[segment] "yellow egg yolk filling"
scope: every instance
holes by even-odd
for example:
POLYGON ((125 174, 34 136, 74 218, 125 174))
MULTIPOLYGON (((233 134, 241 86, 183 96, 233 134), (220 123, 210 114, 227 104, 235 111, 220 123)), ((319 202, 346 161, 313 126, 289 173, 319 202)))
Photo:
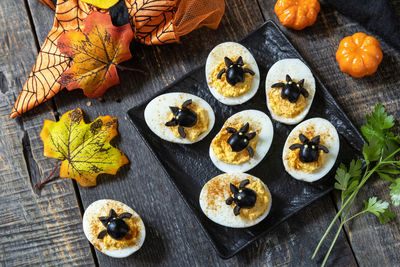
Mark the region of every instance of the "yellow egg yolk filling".
POLYGON ((132 217, 123 219, 130 229, 126 234, 121 240, 116 240, 107 234, 101 239, 98 239, 97 236, 100 232, 106 229, 97 217, 108 216, 110 209, 114 209, 114 211, 118 214, 131 211, 125 210, 121 204, 108 203, 103 207, 102 207, 97 216, 93 218, 94 220, 90 222, 90 231, 96 238, 94 239, 92 244, 101 251, 102 249, 111 250, 118 250, 137 245, 139 236, 141 231, 140 217, 132 215, 132 217))
MULTIPOLYGON (((314 162, 302 162, 300 159, 299 155, 300 149, 296 149, 292 150, 289 149, 287 156, 286 155, 287 165, 292 169, 308 173, 313 173, 320 169, 323 165, 325 160, 326 154, 321 150, 318 151, 318 160, 314 162)), ((307 128, 307 131, 303 134, 308 138, 311 140, 315 135, 315 131, 314 127, 310 127, 312 128, 307 128)), ((329 136, 324 135, 320 135, 320 144, 324 146, 324 144, 323 140, 329 136)), ((292 144, 297 143, 301 143, 299 139, 299 137, 296 138, 290 142, 292 144)))
POLYGON ((273 112, 278 116, 288 118, 293 118, 297 116, 307 107, 307 103, 306 99, 301 93, 298 99, 295 103, 291 103, 288 99, 283 99, 281 96, 282 88, 271 88, 269 92, 268 93, 268 97, 269 105, 273 112))
MULTIPOLYGON (((194 111, 197 115, 197 121, 195 125, 191 127, 184 127, 184 129, 186 136, 185 138, 191 141, 192 142, 196 141, 200 135, 207 131, 209 123, 208 113, 205 109, 194 103, 193 103, 186 107, 194 111)), ((179 133, 178 130, 178 126, 171 126, 173 127, 168 127, 176 137, 181 138, 182 138, 179 133)), ((169 117, 169 121, 173 118, 173 114, 171 113, 169 117)))
MULTIPOLYGON (((265 188, 259 179, 253 180, 249 178, 250 181, 251 182, 244 187, 251 189, 255 192, 257 196, 256 201, 254 207, 250 208, 241 208, 240 211, 239 216, 250 220, 254 220, 258 218, 264 214, 269 204, 270 200, 270 196, 267 192, 265 188)), ((236 183, 234 184, 238 187, 240 183, 236 183)))
MULTIPOLYGON (((225 68, 227 70, 224 60, 215 67, 211 75, 211 82, 209 82, 210 86, 214 87, 217 91, 217 92, 226 97, 237 97, 242 95, 249 91, 251 87, 253 79, 252 75, 248 73, 245 73, 245 78, 244 82, 237 83, 233 86, 227 82, 226 78, 226 74, 222 75, 221 79, 218 79, 217 77, 220 71, 225 68)), ((239 58, 237 57, 231 58, 233 62, 239 58)), ((244 64, 243 68, 249 68, 248 64, 244 64)))
POLYGON ((105 249, 110 250, 115 250, 122 249, 136 245, 140 230, 138 224, 136 223, 137 219, 132 217, 128 219, 122 219, 126 222, 130 229, 126 235, 120 240, 116 240, 107 234, 103 239, 103 244, 105 249))
POLYGON ((287 157, 287 162, 288 166, 295 170, 297 170, 302 171, 308 173, 313 173, 319 169, 320 169, 323 164, 324 160, 325 154, 321 149, 318 153, 319 153, 318 160, 314 162, 304 162, 300 161, 299 154, 300 149, 296 149, 294 150, 290 150, 287 157))
MULTIPOLYGON (((233 124, 225 126, 217 135, 213 140, 211 144, 211 149, 212 147, 214 153, 219 160, 229 164, 237 165, 241 164, 250 160, 250 156, 246 148, 241 151, 237 152, 232 151, 231 146, 227 143, 228 139, 232 134, 227 132, 226 129, 227 127, 231 127, 239 130, 245 124, 241 123, 233 123, 233 124)), ((258 137, 258 133, 253 139, 251 139, 248 146, 252 147, 255 154, 258 137)), ((248 133, 253 132, 251 124, 248 133)))

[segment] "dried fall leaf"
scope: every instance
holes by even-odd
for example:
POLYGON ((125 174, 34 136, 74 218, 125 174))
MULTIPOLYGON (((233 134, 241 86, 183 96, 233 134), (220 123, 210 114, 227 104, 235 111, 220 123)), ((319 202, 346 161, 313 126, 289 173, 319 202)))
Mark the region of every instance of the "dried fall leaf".
MULTIPOLYGON (((14 118, 26 112, 36 106, 46 101, 55 95, 62 89, 60 84, 56 82, 69 65, 70 59, 60 52, 56 45, 59 38, 64 32, 71 30, 81 30, 83 25, 83 21, 86 17, 93 9, 91 5, 73 0, 67 0, 65 1, 57 1, 55 17, 53 26, 42 45, 35 64, 32 69, 11 111, 10 117, 14 118)), ((52 7, 53 3, 51 0, 42 0, 47 6, 52 7)))
POLYGON ((117 72, 117 65, 122 62, 132 58, 129 48, 130 43, 133 37, 133 33, 129 24, 119 27, 112 26, 110 15, 101 13, 94 11, 87 16, 85 23, 85 27, 83 31, 68 31, 59 38, 57 46, 61 52, 72 59, 70 68, 63 73, 58 81, 63 86, 70 90, 81 88, 86 96, 91 97, 100 97, 110 87, 119 83, 119 78, 117 72))
POLYGON ((54 158, 61 160, 60 177, 75 179, 82 187, 92 186, 96 186, 96 180, 98 175, 104 173, 115 175, 120 167, 130 162, 123 152, 112 146, 109 142, 118 134, 117 129, 117 119, 109 116, 101 116, 91 123, 87 124, 84 121, 82 112, 79 108, 70 111, 62 115, 61 119, 57 122, 46 120, 40 135, 44 143, 44 156, 54 158))
POLYGON ((116 4, 119 0, 81 0, 81 1, 95 6, 102 9, 108 9, 116 4))
POLYGON ((38 1, 43 3, 43 4, 47 6, 53 10, 55 10, 55 2, 54 4, 52 0, 40 0, 38 1))
MULTIPOLYGON (((64 0, 60 1, 50 0, 38 0, 55 11, 53 26, 42 45, 36 61, 11 111, 10 117, 15 118, 55 96, 62 88, 58 81, 63 72, 67 70, 71 63, 70 57, 63 54, 57 46, 59 38, 68 31, 84 31, 86 27, 86 18, 93 12, 101 12, 107 15, 111 9, 119 8, 117 3, 108 10, 95 7, 80 0, 64 0)), ((219 23, 224 12, 225 6, 224 0, 127 0, 119 2, 125 4, 131 26, 135 33, 135 39, 139 42, 146 45, 157 45, 177 42, 179 37, 187 34, 197 28, 205 26, 215 29, 219 23)), ((119 17, 123 12, 117 9, 113 16, 119 17)))

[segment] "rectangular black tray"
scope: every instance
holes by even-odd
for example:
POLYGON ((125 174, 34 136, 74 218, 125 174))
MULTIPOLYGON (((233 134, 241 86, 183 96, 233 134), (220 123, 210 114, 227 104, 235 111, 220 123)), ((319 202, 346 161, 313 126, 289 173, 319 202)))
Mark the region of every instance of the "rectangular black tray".
POLYGON ((326 177, 317 182, 309 183, 298 181, 292 178, 285 172, 281 158, 283 146, 287 136, 294 126, 289 126, 273 121, 274 129, 274 138, 269 152, 260 164, 248 172, 263 180, 271 191, 273 202, 271 211, 267 218, 254 227, 242 229, 234 229, 221 226, 208 219, 202 212, 199 205, 199 194, 203 186, 208 180, 221 173, 211 162, 208 152, 211 141, 221 128, 226 119, 234 113, 247 109, 258 109, 270 115, 266 107, 265 84, 265 78, 268 70, 276 61, 286 58, 299 58, 304 61, 297 51, 275 24, 271 21, 267 21, 259 28, 239 42, 249 49, 256 60, 259 67, 261 80, 258 92, 252 99, 242 105, 232 106, 227 106, 217 101, 211 94, 206 83, 204 66, 197 68, 152 97, 169 92, 185 92, 199 96, 209 103, 214 110, 216 117, 214 128, 206 138, 199 142, 191 145, 183 145, 171 143, 161 139, 150 130, 144 121, 144 110, 147 104, 151 99, 128 111, 129 117, 147 145, 160 163, 180 194, 192 210, 220 256, 224 258, 230 258, 246 246, 312 202, 328 193, 333 187, 335 169, 340 162, 348 162, 356 155, 360 155, 362 146, 364 141, 359 132, 333 98, 326 88, 314 74, 316 81, 316 94, 310 111, 306 118, 321 117, 328 119, 336 128, 340 137, 340 150, 336 164, 326 177))

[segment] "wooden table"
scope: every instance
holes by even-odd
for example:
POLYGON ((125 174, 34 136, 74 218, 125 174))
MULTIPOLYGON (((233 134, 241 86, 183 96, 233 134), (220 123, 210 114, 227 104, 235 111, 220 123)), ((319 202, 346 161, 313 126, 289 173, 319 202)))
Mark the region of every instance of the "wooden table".
MULTIPOLYGON (((323 254, 319 254, 316 262, 310 259, 317 243, 337 210, 338 196, 333 193, 317 201, 231 259, 223 260, 218 257, 194 217, 126 118, 126 111, 196 67, 204 63, 209 51, 220 42, 240 39, 268 19, 279 22, 273 12, 274 0, 228 0, 226 13, 218 30, 200 29, 183 38, 180 44, 152 47, 137 45, 130 66, 147 68, 151 74, 145 77, 127 72, 120 73, 121 84, 110 89, 104 96, 105 102, 85 98, 79 90, 71 92, 63 91, 54 98, 21 117, 13 120, 9 118, 11 108, 35 60, 40 46, 52 24, 53 12, 35 0, 1 0, 0 5, 0 210, 0 265, 8 266, 21 265, 87 265, 118 266, 122 265, 199 266, 229 265, 314 266, 321 263, 323 254), (122 169, 115 178, 108 176, 100 177, 98 187, 83 189, 69 179, 57 179, 44 187, 39 193, 32 186, 49 174, 56 161, 43 156, 43 145, 39 135, 44 119, 56 120, 60 114, 77 107, 81 107, 89 120, 106 114, 118 117, 121 137, 118 146, 128 155, 131 165, 122 169), (81 216, 84 208, 94 201, 102 198, 116 199, 131 205, 142 217, 147 227, 147 237, 142 249, 127 259, 118 260, 110 258, 94 250, 89 244, 82 231, 81 216)), ((371 111, 376 102, 382 102, 397 119, 400 115, 400 53, 380 39, 384 55, 384 59, 377 73, 370 77, 362 79, 354 79, 340 72, 334 55, 341 38, 359 31, 367 32, 363 27, 340 14, 323 1, 317 22, 311 27, 299 32, 281 28, 298 49, 356 125, 361 126, 364 122, 364 114, 371 111)), ((374 215, 365 215, 348 225, 340 236, 328 262, 331 266, 400 266, 400 218, 381 226, 374 215)), ((361 208, 361 200, 374 195, 389 201, 389 192, 386 181, 374 179, 361 192, 354 210, 361 208)), ((320 252, 326 252, 328 246, 324 246, 320 252)), ((400 214, 399 207, 393 212, 400 214)))

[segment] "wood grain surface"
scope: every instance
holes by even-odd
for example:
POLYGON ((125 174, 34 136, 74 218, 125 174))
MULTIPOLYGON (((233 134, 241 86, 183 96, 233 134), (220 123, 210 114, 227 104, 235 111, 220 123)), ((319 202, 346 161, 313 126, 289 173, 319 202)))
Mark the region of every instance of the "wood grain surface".
POLYGON ((54 119, 49 103, 41 106, 21 119, 13 120, 9 118, 10 109, 18 94, 23 83, 35 61, 38 52, 30 25, 28 16, 24 1, 7 0, 0 2, 0 110, 0 208, 1 212, 0 227, 0 266, 57 265, 80 265, 85 266, 94 264, 89 245, 83 234, 81 223, 81 216, 72 182, 65 179, 59 179, 39 192, 33 189, 33 185, 49 174, 56 161, 43 157, 43 145, 39 136, 44 119, 54 119))
MULTIPOLYGON (((342 38, 360 31, 373 35, 357 23, 343 16, 326 3, 321 0, 321 10, 317 22, 311 27, 299 32, 280 27, 285 33, 325 84, 356 126, 361 127, 365 122, 364 115, 371 112, 376 103, 381 102, 396 119, 400 118, 400 67, 400 52, 394 49, 377 36, 384 54, 383 60, 376 73, 372 76, 361 79, 356 79, 341 72, 335 58, 336 50, 342 38)), ((400 217, 382 226, 374 215, 361 216, 345 226, 347 234, 358 263, 362 266, 395 266, 400 264, 400 217)), ((355 213, 363 208, 362 200, 374 196, 390 202, 388 183, 375 176, 360 192, 352 211, 355 213)), ((268 0, 260 0, 260 6, 266 19, 270 18, 279 23, 273 12, 274 3, 268 0)), ((400 215, 400 207, 391 210, 400 215)), ((337 197, 336 202, 338 206, 341 198, 337 197)), ((398 5, 400 1, 395 1, 394 4, 398 5)))
MULTIPOLYGON (((104 96, 104 102, 85 98, 80 91, 62 92, 55 97, 54 107, 51 102, 40 106, 17 120, 8 119, 9 111, 34 61, 37 51, 35 43, 41 44, 51 27, 54 12, 34 0, 22 1, 5 0, 0 2, 0 20, 8 26, 0 28, 0 158, 0 179, 7 187, 0 189, 2 202, 0 207, 6 211, 8 220, 0 219, 0 265, 91 265, 94 261, 102 266, 232 266, 316 266, 322 262, 322 253, 315 262, 310 259, 312 252, 336 211, 334 195, 324 197, 279 226, 274 232, 262 238, 232 259, 223 260, 218 257, 193 216, 126 118, 126 111, 149 97, 187 72, 204 63, 209 52, 218 42, 239 40, 267 19, 277 20, 273 12, 274 1, 266 0, 252 1, 228 0, 226 13, 218 30, 200 29, 181 39, 181 43, 165 46, 147 47, 136 44, 132 46, 133 59, 123 65, 144 68, 151 74, 144 76, 129 72, 120 72, 121 84, 110 89, 104 96), (38 136, 44 119, 54 119, 53 112, 63 113, 77 107, 81 107, 89 120, 105 114, 118 117, 120 136, 117 141, 118 147, 126 153, 131 162, 130 166, 122 168, 116 177, 102 175, 97 187, 86 189, 78 187, 76 198, 70 180, 58 179, 51 183, 38 195, 32 189, 30 180, 38 181, 47 175, 55 162, 42 156, 42 144, 38 136), (112 198, 128 204, 142 216, 147 228, 147 237, 142 249, 127 259, 118 260, 107 257, 97 251, 93 255, 83 234, 77 200, 82 202, 83 208, 100 198, 112 198), (32 14, 32 32, 27 15, 32 14)), ((357 126, 362 124, 364 115, 379 100, 398 118, 400 113, 399 94, 395 89, 399 87, 399 53, 380 40, 384 53, 384 60, 377 74, 370 78, 356 80, 340 72, 335 60, 334 54, 341 38, 363 29, 322 2, 321 12, 315 25, 299 32, 281 28, 298 49, 357 126)), ((394 266, 399 263, 399 221, 381 226, 374 216, 365 216, 346 229, 346 234, 340 236, 327 265, 348 266, 394 266)), ((376 180, 368 186, 362 194, 365 198, 374 194, 388 200, 388 191, 384 182, 376 180)), ((320 252, 328 250, 325 245, 320 252)))
MULTIPOLYGON (((285 223, 273 234, 259 240, 254 246, 257 250, 250 249, 227 261, 221 260, 216 254, 191 213, 177 193, 134 129, 126 119, 126 111, 130 108, 146 99, 187 72, 204 63, 209 51, 218 43, 230 40, 238 40, 264 22, 257 4, 247 4, 243 1, 231 1, 227 8, 222 24, 216 32, 208 29, 201 29, 183 38, 181 44, 170 45, 161 47, 147 47, 139 45, 133 47, 134 54, 129 67, 145 67, 151 75, 147 77, 133 73, 120 73, 121 84, 110 90, 103 96, 105 103, 87 99, 79 92, 63 92, 55 98, 58 111, 62 113, 79 106, 92 119, 100 115, 109 114, 120 119, 119 130, 122 137, 118 146, 127 154, 131 161, 130 169, 119 173, 117 180, 104 180, 95 188, 79 189, 84 207, 100 198, 115 198, 132 206, 143 218, 146 225, 151 227, 145 245, 138 253, 125 260, 115 260, 97 252, 99 263, 107 266, 111 264, 130 264, 134 263, 175 266, 196 262, 200 267, 214 264, 225 265, 251 263, 256 258, 255 265, 260 264, 275 265, 277 260, 295 266, 301 264, 314 265, 318 263, 310 259, 315 245, 323 232, 323 226, 315 227, 321 223, 317 220, 312 225, 301 223, 309 220, 311 213, 314 218, 325 216, 327 209, 330 217, 334 216, 333 202, 327 197, 328 203, 318 210, 307 208, 308 214, 302 213, 290 223, 285 223), (308 236, 302 236, 293 231, 291 241, 283 239, 284 234, 280 237, 279 233, 288 233, 300 225, 303 232, 316 232, 315 241, 306 246, 301 245, 310 240, 308 236), (168 213, 165 203, 171 206, 168 213), (279 249, 270 251, 271 246, 279 249), (169 248, 166 252, 162 245, 169 248), (90 101, 91 107, 86 106, 90 101), (264 253, 267 257, 260 257, 264 253), (143 183, 143 179, 149 182, 143 183)), ((350 266, 355 264, 351 250, 341 235, 341 244, 334 250, 341 251, 331 258, 331 262, 339 262, 350 266)), ((51 17, 43 13, 49 10, 32 9, 32 13, 43 12, 32 16, 42 19, 51 17)), ((38 35, 42 31, 41 24, 34 25, 38 35)), ((325 226, 330 222, 325 221, 325 226)))

